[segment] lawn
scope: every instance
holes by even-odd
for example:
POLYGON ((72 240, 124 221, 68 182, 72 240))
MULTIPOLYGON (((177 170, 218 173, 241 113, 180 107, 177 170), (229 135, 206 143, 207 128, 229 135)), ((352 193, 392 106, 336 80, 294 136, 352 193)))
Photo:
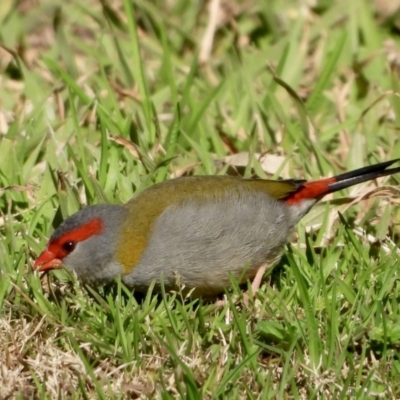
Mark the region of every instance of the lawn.
POLYGON ((260 290, 244 302, 245 289, 236 286, 224 294, 225 304, 185 298, 180 292, 136 296, 118 282, 111 287, 88 288, 62 269, 42 276, 31 269, 34 261, 45 246, 49 236, 62 220, 89 203, 123 203, 152 184, 183 175, 239 174, 247 177, 316 179, 400 156, 400 1, 391 0, 281 1, 99 0, 1 0, 0 11, 0 399, 137 399, 400 399, 400 239, 399 176, 378 179, 335 194, 321 202, 302 220, 275 268, 267 272, 260 290))

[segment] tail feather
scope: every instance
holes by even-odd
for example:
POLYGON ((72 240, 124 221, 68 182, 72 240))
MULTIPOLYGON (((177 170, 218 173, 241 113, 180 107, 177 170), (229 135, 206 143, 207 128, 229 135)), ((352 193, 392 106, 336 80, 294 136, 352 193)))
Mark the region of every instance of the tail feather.
POLYGON ((387 170, 386 168, 399 161, 400 159, 396 159, 389 161, 365 167, 335 176, 335 181, 328 184, 328 194, 354 185, 360 183, 380 177, 391 175, 400 172, 400 167, 392 168, 387 170))
POLYGON ((358 169, 329 178, 308 182, 301 183, 294 192, 289 194, 284 200, 287 204, 296 204, 301 202, 305 199, 313 199, 317 201, 327 194, 341 190, 359 183, 385 176, 391 175, 400 172, 400 167, 386 169, 391 165, 400 161, 399 159, 389 161, 365 167, 358 169))

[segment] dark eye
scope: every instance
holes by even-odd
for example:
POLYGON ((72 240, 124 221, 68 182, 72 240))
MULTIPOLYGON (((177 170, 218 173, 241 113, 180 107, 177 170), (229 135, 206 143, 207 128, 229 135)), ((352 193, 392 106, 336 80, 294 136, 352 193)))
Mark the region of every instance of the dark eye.
POLYGON ((67 253, 71 253, 75 248, 76 244, 74 241, 67 241, 69 242, 65 242, 62 246, 63 251, 67 253))

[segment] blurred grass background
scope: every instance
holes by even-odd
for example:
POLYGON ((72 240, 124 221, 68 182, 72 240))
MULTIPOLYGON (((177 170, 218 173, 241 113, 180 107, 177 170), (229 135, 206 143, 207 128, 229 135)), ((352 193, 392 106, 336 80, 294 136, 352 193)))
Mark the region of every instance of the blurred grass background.
POLYGON ((181 301, 179 292, 158 297, 150 295, 140 302, 122 287, 88 291, 62 270, 41 278, 30 270, 32 263, 59 222, 87 204, 127 201, 136 193, 159 181, 188 174, 238 174, 248 176, 314 179, 400 156, 399 124, 400 112, 400 2, 396 0, 225 1, 221 0, 113 1, 1 0, 0 11, 0 398, 148 398, 227 399, 400 398, 400 324, 398 176, 360 185, 321 203, 303 220, 284 257, 246 308, 241 300, 243 292, 237 288, 228 294, 224 308, 198 301, 181 301))

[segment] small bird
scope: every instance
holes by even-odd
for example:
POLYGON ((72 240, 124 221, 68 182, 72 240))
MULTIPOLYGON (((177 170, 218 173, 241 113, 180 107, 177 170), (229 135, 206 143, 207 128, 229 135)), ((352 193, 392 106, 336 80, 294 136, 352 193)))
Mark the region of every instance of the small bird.
POLYGON ((272 265, 280 256, 284 246, 299 220, 325 195, 359 183, 400 172, 400 167, 387 168, 400 160, 396 159, 316 181, 247 179, 228 176, 196 176, 176 178, 150 187, 123 205, 98 205, 88 206, 65 220, 53 233, 46 248, 35 262, 34 269, 46 271, 63 266, 75 273, 80 280, 89 285, 99 285, 109 283, 119 276, 127 287, 143 292, 154 282, 158 288, 162 281, 167 291, 181 286, 195 296, 214 296, 230 286, 232 277, 243 283, 251 278, 253 290, 257 290, 267 266, 272 265))

